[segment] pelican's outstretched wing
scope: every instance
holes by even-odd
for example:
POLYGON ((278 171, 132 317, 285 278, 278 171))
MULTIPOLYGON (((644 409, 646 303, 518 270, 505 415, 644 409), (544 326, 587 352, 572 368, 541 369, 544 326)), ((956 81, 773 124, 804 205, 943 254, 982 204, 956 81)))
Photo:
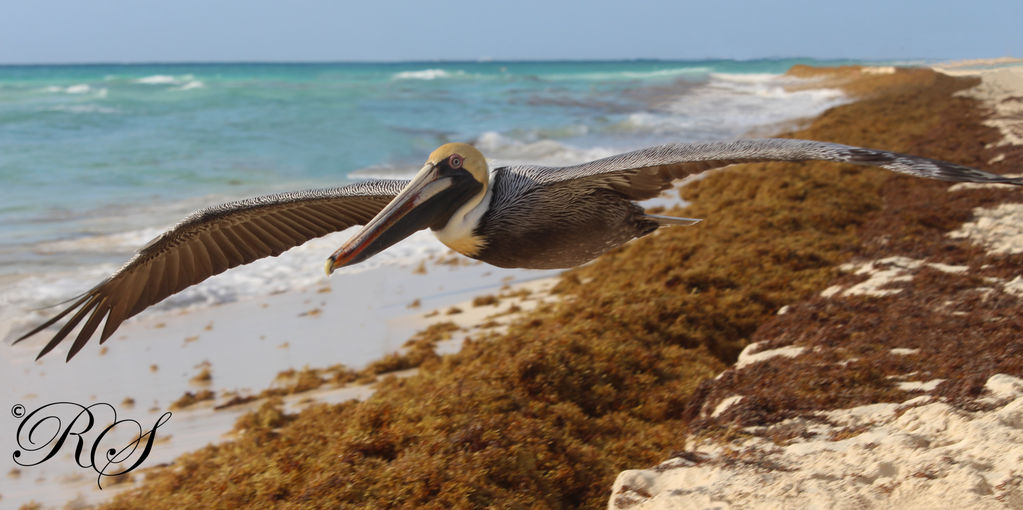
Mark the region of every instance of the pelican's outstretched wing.
POLYGON ((720 142, 662 145, 621 154, 578 165, 558 168, 518 167, 513 169, 520 175, 535 179, 543 186, 561 182, 571 186, 570 181, 585 181, 589 185, 602 185, 617 190, 633 200, 652 198, 671 187, 673 181, 702 171, 734 164, 773 161, 794 161, 823 160, 881 167, 893 171, 921 177, 958 182, 997 183, 1023 185, 1023 179, 1006 177, 947 162, 904 154, 824 142, 790 139, 750 139, 720 142))
POLYGON ((82 348, 105 318, 100 343, 106 341, 124 320, 184 289, 230 268, 249 263, 261 258, 278 255, 311 239, 367 222, 398 194, 409 180, 374 180, 336 188, 269 195, 228 203, 199 210, 147 244, 115 273, 79 297, 65 310, 17 339, 16 344, 75 312, 42 350, 37 359, 52 350, 79 324, 85 321, 67 355, 68 361, 82 348))

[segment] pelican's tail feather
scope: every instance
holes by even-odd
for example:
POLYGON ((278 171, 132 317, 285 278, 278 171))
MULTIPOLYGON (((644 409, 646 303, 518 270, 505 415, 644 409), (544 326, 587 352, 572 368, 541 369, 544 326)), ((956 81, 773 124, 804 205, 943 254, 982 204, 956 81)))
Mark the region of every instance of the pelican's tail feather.
POLYGON ((661 226, 691 226, 704 220, 701 219, 666 216, 645 214, 645 217, 656 222, 661 226))

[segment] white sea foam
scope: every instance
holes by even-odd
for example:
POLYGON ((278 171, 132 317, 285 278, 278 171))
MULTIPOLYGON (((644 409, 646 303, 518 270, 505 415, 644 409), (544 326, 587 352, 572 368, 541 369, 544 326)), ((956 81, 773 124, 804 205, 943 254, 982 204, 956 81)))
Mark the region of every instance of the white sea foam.
POLYGON ((165 75, 154 75, 148 76, 134 80, 134 83, 143 84, 160 85, 158 84, 171 85, 175 85, 189 82, 194 80, 194 76, 190 74, 179 76, 165 75))
POLYGON ((77 84, 67 87, 64 91, 65 93, 72 94, 81 94, 88 93, 92 88, 87 84, 77 84))
POLYGON ((182 91, 195 89, 202 88, 206 85, 201 81, 195 80, 191 80, 184 84, 174 90, 182 91))
POLYGON ((528 142, 518 141, 496 132, 483 132, 475 141, 474 145, 487 155, 488 160, 493 167, 519 163, 534 163, 554 166, 571 165, 605 157, 615 154, 618 150, 606 147, 597 147, 579 148, 560 142, 546 139, 528 142))
POLYGON ((773 82, 786 79, 781 75, 770 73, 710 73, 709 76, 711 80, 719 80, 723 82, 750 83, 756 83, 773 82))
POLYGON ((163 229, 157 228, 146 228, 120 233, 93 235, 53 241, 41 242, 33 246, 33 251, 39 254, 56 254, 65 253, 69 254, 85 252, 104 253, 117 253, 134 251, 161 233, 163 229))
POLYGON ((406 80, 410 79, 419 80, 431 80, 449 78, 456 76, 463 76, 465 75, 464 71, 460 71, 450 72, 443 69, 424 69, 426 70, 406 71, 396 73, 392 78, 396 80, 406 80))
POLYGON ((152 75, 154 76, 149 76, 135 80, 135 83, 146 84, 160 84, 175 83, 178 81, 175 77, 167 75, 152 75))
POLYGON ((78 95, 91 94, 98 98, 105 98, 108 93, 108 89, 100 87, 101 88, 94 88, 88 84, 76 84, 65 87, 52 85, 40 89, 42 92, 78 95))
POLYGON ((612 127, 613 132, 647 133, 660 136, 677 135, 683 139, 694 140, 732 138, 744 135, 754 128, 817 115, 829 108, 848 101, 847 97, 838 89, 787 90, 786 86, 797 81, 780 75, 764 74, 716 74, 711 74, 708 82, 689 89, 674 98, 662 99, 651 110, 630 114, 620 123, 612 127))

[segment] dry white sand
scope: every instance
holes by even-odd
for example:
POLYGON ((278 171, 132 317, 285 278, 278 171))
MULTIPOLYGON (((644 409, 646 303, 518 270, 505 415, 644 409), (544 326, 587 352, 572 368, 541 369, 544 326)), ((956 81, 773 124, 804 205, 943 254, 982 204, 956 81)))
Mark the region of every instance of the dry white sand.
POLYGON ((830 423, 792 419, 772 426, 790 431, 797 427, 805 436, 783 446, 758 437, 727 449, 712 444, 699 449, 705 456, 700 460, 673 459, 651 469, 623 471, 615 481, 609 509, 651 510, 777 508, 863 509, 868 508, 929 509, 942 508, 972 509, 1021 508, 1023 498, 1023 380, 1005 375, 995 375, 986 382, 987 392, 979 401, 994 408, 980 412, 964 412, 925 395, 899 404, 877 404, 819 414, 830 423))
POLYGON ((1023 145, 1023 81, 1023 59, 1006 58, 997 59, 966 61, 939 65, 934 68, 943 73, 956 76, 980 76, 983 82, 978 86, 962 93, 965 95, 981 99, 994 113, 984 124, 1000 129, 1003 139, 1000 144, 1023 145))
POLYGON ((968 238, 986 248, 989 254, 1014 254, 1023 253, 1023 204, 1017 203, 1003 203, 991 208, 977 208, 973 211, 975 217, 972 221, 965 223, 958 229, 948 234, 950 238, 968 238))

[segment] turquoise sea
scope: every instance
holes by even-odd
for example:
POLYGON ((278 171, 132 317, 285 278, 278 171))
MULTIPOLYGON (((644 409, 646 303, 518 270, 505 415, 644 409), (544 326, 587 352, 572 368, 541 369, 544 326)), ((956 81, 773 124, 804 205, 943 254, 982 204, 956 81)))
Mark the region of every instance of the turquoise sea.
MULTIPOLYGON (((4 324, 16 324, 26 310, 66 299, 87 289, 126 260, 140 246, 192 210, 218 202, 284 190, 331 186, 370 176, 409 175, 436 146, 449 141, 472 141, 497 164, 524 160, 566 165, 656 143, 739 137, 754 128, 814 115, 845 99, 835 90, 786 91, 782 73, 796 63, 830 65, 850 63, 782 59, 749 61, 484 62, 0 66, 0 307, 4 324)), ((322 260, 330 252, 321 249, 277 263, 273 270, 214 278, 166 306, 223 301, 284 290, 322 278, 322 260)), ((439 244, 420 235, 376 263, 404 263, 439 249, 439 244)))

